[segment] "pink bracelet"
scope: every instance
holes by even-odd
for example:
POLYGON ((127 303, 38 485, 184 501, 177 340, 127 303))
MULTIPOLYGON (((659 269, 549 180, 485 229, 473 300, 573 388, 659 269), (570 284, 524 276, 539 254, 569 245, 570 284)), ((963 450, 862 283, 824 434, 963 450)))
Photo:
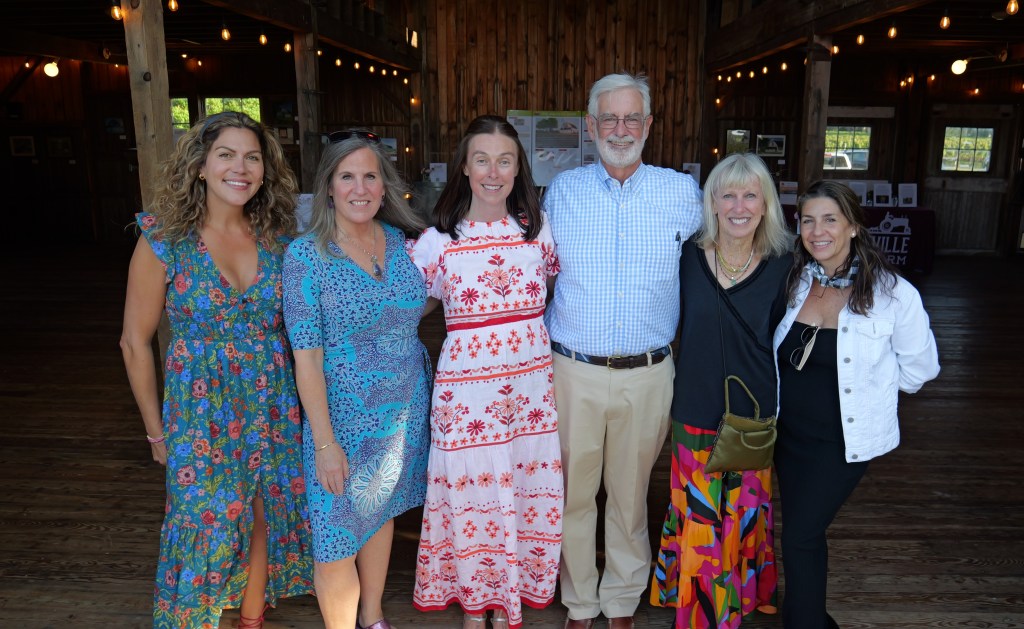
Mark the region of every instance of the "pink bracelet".
POLYGON ((165 441, 165 436, 162 435, 158 438, 154 438, 150 437, 147 433, 146 437, 147 441, 151 444, 161 443, 165 441))

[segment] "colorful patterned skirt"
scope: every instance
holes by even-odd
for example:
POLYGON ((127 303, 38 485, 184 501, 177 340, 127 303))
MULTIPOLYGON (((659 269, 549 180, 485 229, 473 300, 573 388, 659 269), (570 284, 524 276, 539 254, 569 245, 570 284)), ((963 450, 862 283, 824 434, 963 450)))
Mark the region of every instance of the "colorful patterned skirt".
POLYGON ((677 607, 675 627, 693 629, 739 627, 742 618, 756 610, 768 613, 776 612, 777 570, 774 551, 771 469, 754 472, 708 474, 704 470, 716 432, 672 422, 671 500, 662 530, 661 542, 652 584, 651 603, 656 606, 677 607))

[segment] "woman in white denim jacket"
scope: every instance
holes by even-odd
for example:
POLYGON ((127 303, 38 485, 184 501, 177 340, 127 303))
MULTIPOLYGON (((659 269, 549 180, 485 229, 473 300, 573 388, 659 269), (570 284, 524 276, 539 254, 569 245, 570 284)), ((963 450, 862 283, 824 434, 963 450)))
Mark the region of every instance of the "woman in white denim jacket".
POLYGON ((863 212, 854 193, 845 185, 831 181, 817 181, 801 196, 798 207, 801 234, 788 287, 790 304, 773 338, 780 378, 780 414, 775 459, 784 523, 782 542, 786 594, 782 608, 785 629, 830 629, 838 626, 825 609, 828 564, 826 530, 863 475, 869 460, 893 449, 899 444, 897 405, 899 390, 914 393, 940 372, 935 341, 918 292, 886 260, 866 229, 863 212))

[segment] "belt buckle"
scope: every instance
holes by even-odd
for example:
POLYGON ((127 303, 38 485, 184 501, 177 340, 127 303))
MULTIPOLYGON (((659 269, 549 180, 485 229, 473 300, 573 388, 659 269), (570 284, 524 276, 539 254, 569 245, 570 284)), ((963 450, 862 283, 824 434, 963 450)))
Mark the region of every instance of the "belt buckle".
POLYGON ((615 356, 611 356, 607 357, 606 362, 606 368, 609 370, 613 370, 618 368, 612 366, 612 361, 617 359, 626 358, 620 354, 615 356))

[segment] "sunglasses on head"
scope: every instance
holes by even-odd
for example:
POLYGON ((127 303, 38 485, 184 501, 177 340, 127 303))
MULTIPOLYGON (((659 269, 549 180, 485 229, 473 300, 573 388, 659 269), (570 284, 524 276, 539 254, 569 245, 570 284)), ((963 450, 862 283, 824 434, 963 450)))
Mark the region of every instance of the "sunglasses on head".
POLYGON ((381 140, 379 135, 370 131, 356 130, 346 130, 342 131, 336 131, 328 134, 329 143, 338 143, 353 138, 359 138, 374 144, 380 144, 381 140))

